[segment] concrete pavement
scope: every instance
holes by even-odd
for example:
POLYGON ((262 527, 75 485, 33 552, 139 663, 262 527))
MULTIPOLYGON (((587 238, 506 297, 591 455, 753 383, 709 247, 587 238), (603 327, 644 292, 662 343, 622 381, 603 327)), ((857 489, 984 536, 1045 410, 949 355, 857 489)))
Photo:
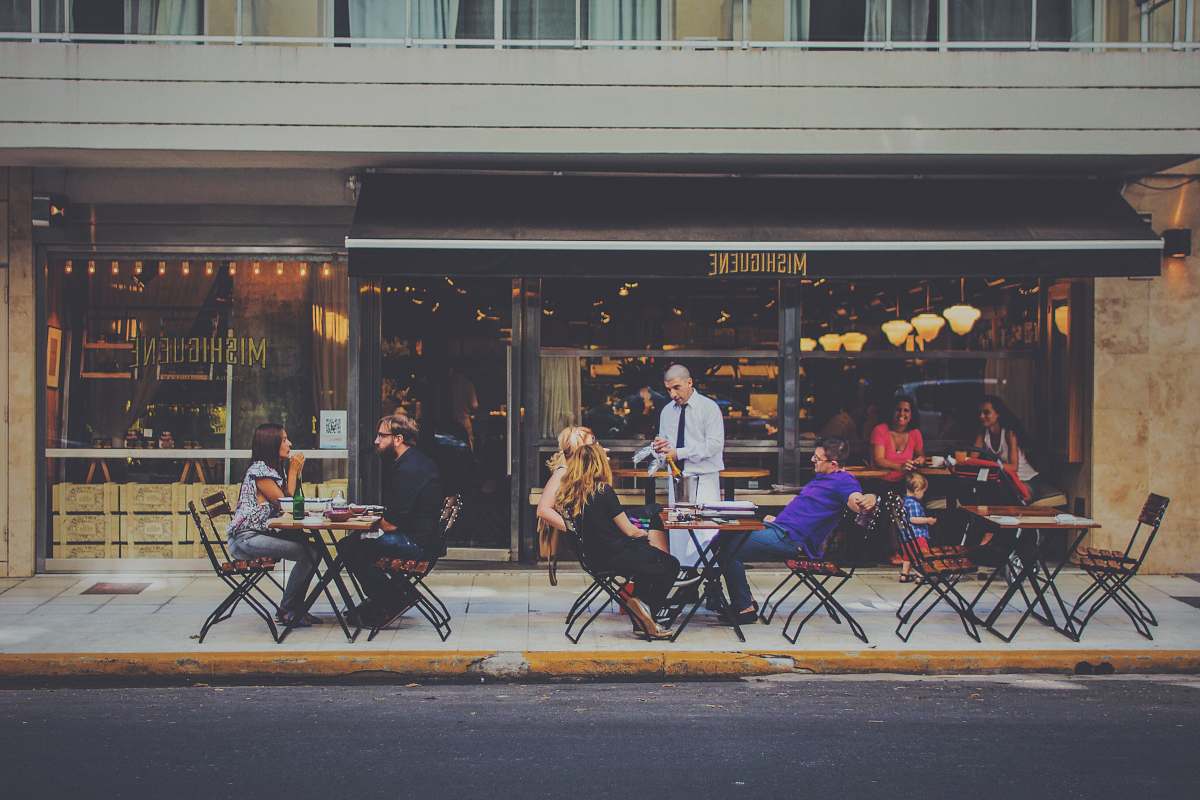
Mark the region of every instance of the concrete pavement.
MULTIPOLYGON (((563 636, 563 615, 587 579, 581 572, 561 571, 559 587, 550 587, 542 570, 456 570, 448 563, 431 575, 430 583, 451 609, 453 635, 442 643, 423 617, 407 615, 372 641, 347 642, 322 600, 315 609, 329 624, 294 631, 281 646, 272 642, 263 623, 246 608, 214 628, 203 645, 196 642, 200 624, 227 590, 212 574, 44 575, 26 579, 0 579, 0 677, 85 676, 238 679, 251 677, 332 678, 360 675, 454 679, 494 679, 726 677, 807 671, 823 673, 862 672, 948 673, 1022 671, 1071 673, 1080 662, 1111 665, 1117 672, 1200 672, 1200 581, 1184 576, 1146 576, 1135 585, 1162 620, 1153 642, 1139 637, 1118 609, 1109 607, 1094 620, 1078 644, 1031 620, 1011 645, 985 633, 982 644, 968 639, 954 614, 941 607, 925 620, 907 645, 894 635, 896 605, 910 588, 897 583, 894 570, 861 570, 837 595, 865 628, 871 643, 864 645, 822 614, 812 620, 794 646, 781 637, 781 622, 747 626, 744 645, 712 615, 701 611, 677 643, 644 642, 632 637, 628 623, 614 613, 604 612, 575 646, 563 636), (92 594, 87 591, 98 583, 147 584, 135 594, 92 594)), ((762 598, 785 573, 775 569, 752 569, 749 574, 756 596, 762 598)), ((1058 583, 1069 600, 1086 586, 1083 574, 1065 570, 1058 583)))

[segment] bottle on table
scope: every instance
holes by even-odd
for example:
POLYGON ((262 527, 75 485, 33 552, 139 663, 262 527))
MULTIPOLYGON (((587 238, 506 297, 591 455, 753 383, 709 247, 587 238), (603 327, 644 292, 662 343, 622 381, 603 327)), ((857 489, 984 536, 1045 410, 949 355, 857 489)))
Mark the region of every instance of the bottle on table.
POLYGON ((305 500, 301 482, 297 481, 295 492, 293 493, 292 506, 293 518, 299 520, 305 518, 305 500))

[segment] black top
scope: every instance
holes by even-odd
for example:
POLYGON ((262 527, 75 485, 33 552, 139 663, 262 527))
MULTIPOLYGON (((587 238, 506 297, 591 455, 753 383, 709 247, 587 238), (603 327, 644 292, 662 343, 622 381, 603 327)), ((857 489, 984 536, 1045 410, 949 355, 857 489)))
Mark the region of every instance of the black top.
POLYGON ((438 521, 444 497, 436 464, 416 448, 410 448, 389 465, 385 464, 382 477, 382 497, 385 508, 384 518, 416 543, 429 555, 441 555, 441 543, 436 541, 438 521), (437 553, 431 552, 436 544, 437 553))
POLYGON ((618 497, 611 486, 603 485, 585 505, 575 524, 586 552, 589 556, 602 559, 615 554, 636 541, 622 532, 613 519, 624 512, 618 497))

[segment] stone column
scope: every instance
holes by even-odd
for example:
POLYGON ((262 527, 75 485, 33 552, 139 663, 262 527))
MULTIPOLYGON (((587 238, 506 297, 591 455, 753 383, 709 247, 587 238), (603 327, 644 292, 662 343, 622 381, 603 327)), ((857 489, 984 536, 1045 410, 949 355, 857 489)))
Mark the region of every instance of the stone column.
POLYGON ((0 444, 6 444, 7 462, 0 475, 5 497, 0 502, 0 518, 4 524, 4 535, 0 540, 0 572, 9 576, 32 576, 35 565, 35 544, 37 509, 36 482, 38 471, 36 428, 39 377, 37 371, 36 295, 32 235, 32 177, 30 169, 9 169, 7 173, 6 187, 7 263, 5 272, 7 320, 0 316, 6 327, 6 410, 4 427, 0 432, 0 444), (8 420, 23 420, 29 423, 9 425, 8 420))

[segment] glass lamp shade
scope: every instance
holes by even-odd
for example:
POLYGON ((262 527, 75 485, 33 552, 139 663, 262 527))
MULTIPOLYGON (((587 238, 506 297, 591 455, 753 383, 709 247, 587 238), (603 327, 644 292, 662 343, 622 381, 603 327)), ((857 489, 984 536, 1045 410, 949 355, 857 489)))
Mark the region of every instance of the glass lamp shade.
POLYGON ((969 333, 981 315, 981 310, 971 305, 959 304, 947 308, 943 311, 943 315, 949 323, 952 330, 955 334, 962 335, 969 333))
POLYGON ((818 341, 823 349, 831 352, 839 350, 842 346, 843 340, 841 335, 836 333, 828 333, 821 336, 818 341))
POLYGON ((1062 305, 1054 308, 1054 324, 1059 333, 1065 336, 1069 335, 1070 324, 1069 317, 1069 311, 1070 307, 1067 305, 1062 305))
POLYGON ((882 324, 881 328, 890 343, 895 346, 902 346, 913 329, 913 326, 908 321, 901 319, 894 319, 882 324))
POLYGON ((868 339, 866 335, 860 332, 852 331, 846 333, 841 336, 841 341, 845 350, 851 352, 860 352, 868 339))
POLYGON ((932 341, 938 336, 946 321, 939 315, 927 312, 918 315, 911 320, 911 324, 916 330, 921 339, 928 343, 932 341))
POLYGON ((808 337, 802 337, 800 340, 800 348, 802 352, 810 352, 816 349, 817 345, 817 341, 815 339, 808 337))

